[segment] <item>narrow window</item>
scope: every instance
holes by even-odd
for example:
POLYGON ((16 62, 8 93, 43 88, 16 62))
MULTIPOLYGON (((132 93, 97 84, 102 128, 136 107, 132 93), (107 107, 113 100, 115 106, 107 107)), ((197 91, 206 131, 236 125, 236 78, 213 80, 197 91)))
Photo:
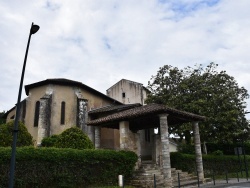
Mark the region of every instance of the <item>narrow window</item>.
POLYGON ((122 98, 123 98, 127 97, 125 96, 125 92, 122 92, 122 98))
POLYGON ((150 142, 150 129, 145 129, 145 141, 150 142))
POLYGON ((62 125, 65 124, 65 104, 64 100, 61 104, 61 123, 62 125))
POLYGON ((34 122, 34 127, 38 127, 39 117, 40 105, 40 101, 37 101, 35 105, 35 109, 34 122))

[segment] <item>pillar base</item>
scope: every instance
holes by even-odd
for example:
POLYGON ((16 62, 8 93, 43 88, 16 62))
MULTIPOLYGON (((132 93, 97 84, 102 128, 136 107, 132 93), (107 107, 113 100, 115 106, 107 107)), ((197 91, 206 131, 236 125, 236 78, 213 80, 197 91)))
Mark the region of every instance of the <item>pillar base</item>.
POLYGON ((169 179, 164 179, 164 187, 169 188, 173 187, 172 180, 172 178, 167 178, 169 179))

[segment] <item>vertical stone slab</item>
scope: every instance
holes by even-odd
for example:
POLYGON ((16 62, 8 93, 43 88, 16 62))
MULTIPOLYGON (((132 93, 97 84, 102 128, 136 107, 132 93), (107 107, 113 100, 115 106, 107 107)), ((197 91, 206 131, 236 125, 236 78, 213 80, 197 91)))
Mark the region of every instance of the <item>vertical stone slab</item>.
POLYGON ((95 142, 95 130, 94 126, 90 126, 86 127, 88 128, 88 135, 90 139, 94 144, 95 142))
POLYGON ((120 139, 120 149, 127 150, 129 150, 129 143, 128 145, 129 139, 129 122, 127 121, 122 121, 120 122, 119 123, 120 139))
POLYGON ((88 115, 87 114, 87 109, 88 101, 86 99, 78 98, 77 97, 77 101, 78 105, 77 104, 78 109, 77 120, 77 125, 84 133, 88 134, 88 129, 86 124, 88 115))
POLYGON ((101 134, 101 128, 99 126, 95 126, 95 147, 96 149, 100 148, 100 144, 101 134))
POLYGON ((136 148, 136 152, 138 156, 141 155, 141 148, 140 137, 140 133, 139 130, 136 134, 135 132, 135 136, 136 148))
MULTIPOLYGON (((140 136, 140 132, 138 131, 131 131, 129 127, 129 122, 127 121, 122 121, 120 122, 119 123, 120 142, 120 149, 123 150, 133 151, 134 152, 139 156, 141 155, 141 149, 140 136)), ((139 168, 141 163, 140 159, 139 159, 136 164, 135 168, 137 169, 139 168)))
POLYGON ((196 165, 198 173, 198 174, 200 181, 204 181, 204 177, 203 164, 202 158, 201 145, 200 140, 199 127, 198 122, 193 122, 194 141, 195 147, 196 161, 196 165))
POLYGON ((161 138, 159 134, 155 134, 157 135, 154 135, 154 158, 153 158, 157 165, 161 166, 162 164, 162 151, 161 138))
POLYGON ((51 95, 44 95, 40 100, 39 118, 38 125, 38 133, 37 142, 37 146, 40 146, 41 144, 42 139, 46 137, 50 136, 50 124, 51 106, 51 95))
POLYGON ((170 155, 169 144, 169 138, 168 127, 168 123, 167 118, 168 114, 161 114, 160 116, 159 114, 160 122, 161 145, 162 153, 162 170, 164 177, 165 182, 165 186, 170 187, 172 186, 171 171, 170 155))

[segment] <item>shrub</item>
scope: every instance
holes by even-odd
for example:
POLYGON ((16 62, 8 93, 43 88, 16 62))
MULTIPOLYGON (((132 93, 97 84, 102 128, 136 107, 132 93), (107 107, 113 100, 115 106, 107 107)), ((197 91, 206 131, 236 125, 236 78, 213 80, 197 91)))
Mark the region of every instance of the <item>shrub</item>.
POLYGON ((223 155, 223 151, 219 150, 214 151, 212 154, 215 155, 223 155))
POLYGON ((185 144, 181 143, 183 144, 179 144, 177 150, 178 148, 178 152, 189 154, 195 154, 195 148, 193 144, 185 144))
MULTIPOLYGON (((214 175, 219 174, 221 174, 219 175, 225 174, 226 170, 229 173, 235 173, 240 170, 239 160, 237 156, 233 155, 234 156, 218 155, 204 155, 202 156, 203 160, 203 167, 205 175, 211 175, 213 171, 214 175)), ((171 167, 192 173, 196 173, 196 168, 195 155, 185 154, 177 152, 173 152, 172 154, 171 152, 171 167)), ((250 156, 246 156, 246 161, 248 161, 250 156)))
MULTIPOLYGON (((103 184, 108 185, 116 185, 118 175, 122 174, 128 179, 132 175, 135 164, 138 158, 134 152, 128 151, 100 150, 88 150, 66 149, 39 147, 41 148, 27 147, 20 148, 17 148, 16 159, 15 182, 15 187, 35 187, 39 188, 46 187, 87 187, 90 185, 99 185, 103 184)), ((0 187, 7 187, 8 173, 11 148, 5 148, 0 148, 0 187)))
POLYGON ((63 132, 56 138, 55 147, 61 148, 65 148, 82 149, 94 149, 94 145, 93 144, 87 135, 80 130, 80 129, 76 127, 73 127, 68 129, 63 132))
POLYGON ((240 142, 236 142, 234 143, 206 143, 207 151, 207 152, 211 154, 212 153, 215 151, 220 150, 224 153, 222 154, 229 155, 235 155, 235 149, 236 147, 240 147, 244 150, 247 155, 250 155, 250 143, 248 142, 243 142, 245 143, 240 142))
MULTIPOLYGON (((0 147, 7 147, 12 145, 13 139, 13 135, 14 121, 11 121, 5 124, 2 124, 0 127, 0 147)), ((29 133, 27 129, 23 123, 19 121, 18 124, 18 132, 17 143, 17 147, 25 146, 29 146, 33 145, 33 142, 31 134, 29 133)))
POLYGON ((52 135, 52 136, 44 138, 43 139, 41 145, 44 147, 54 147, 57 140, 58 139, 58 135, 52 135))

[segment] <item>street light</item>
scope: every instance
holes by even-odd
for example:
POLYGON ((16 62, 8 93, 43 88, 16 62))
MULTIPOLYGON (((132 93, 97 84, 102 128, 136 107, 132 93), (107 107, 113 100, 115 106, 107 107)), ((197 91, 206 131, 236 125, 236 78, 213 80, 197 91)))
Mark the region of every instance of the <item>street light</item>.
POLYGON ((31 36, 31 35, 36 33, 39 29, 40 27, 37 25, 35 25, 32 23, 29 35, 26 51, 24 61, 23 66, 20 83, 18 97, 16 107, 16 112, 14 125, 13 134, 12 152, 11 155, 10 171, 9 184, 9 188, 13 188, 14 186, 14 180, 15 162, 16 148, 18 129, 18 119, 20 115, 20 111, 21 103, 20 104, 22 90, 24 74, 25 72, 26 63, 29 47, 31 36))

